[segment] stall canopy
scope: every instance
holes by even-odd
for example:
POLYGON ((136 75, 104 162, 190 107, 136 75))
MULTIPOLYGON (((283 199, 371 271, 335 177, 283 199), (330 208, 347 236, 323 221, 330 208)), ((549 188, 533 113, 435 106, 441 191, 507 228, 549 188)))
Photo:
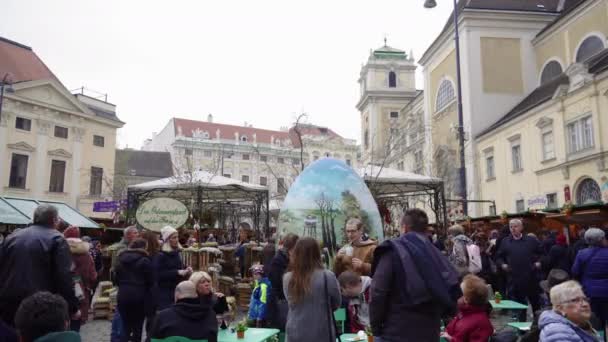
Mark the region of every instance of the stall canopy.
POLYGON ((64 203, 60 202, 26 199, 6 197, 0 197, 0 223, 4 224, 21 225, 26 225, 32 222, 33 214, 34 210, 41 204, 50 204, 57 208, 60 217, 69 224, 84 228, 100 228, 97 224, 68 205, 64 203))

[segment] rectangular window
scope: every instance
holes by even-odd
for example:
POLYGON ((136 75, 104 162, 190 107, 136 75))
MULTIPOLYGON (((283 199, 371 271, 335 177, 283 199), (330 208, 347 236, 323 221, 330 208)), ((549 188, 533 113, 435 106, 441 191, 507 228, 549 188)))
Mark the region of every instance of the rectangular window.
POLYGON ((422 174, 423 170, 423 158, 422 151, 416 151, 414 155, 415 159, 415 167, 416 165, 415 173, 420 174, 422 174))
POLYGON ((315 161, 319 159, 319 156, 315 155, 314 157, 313 155, 313 160, 315 161))
POLYGON ((242 154, 242 160, 250 160, 250 155, 248 154, 242 154))
POLYGON ((489 180, 494 179, 495 177, 495 172, 494 157, 492 156, 487 156, 486 159, 486 179, 489 180))
POLYGON ((346 159, 346 163, 348 166, 352 166, 352 163, 350 159, 346 159))
POLYGON ((267 186, 267 177, 261 176, 260 179, 259 183, 261 184, 259 185, 266 186, 267 186))
POLYGON ((241 179, 243 183, 244 182, 249 183, 249 176, 247 175, 242 175, 241 179))
POLYGON ((260 157, 260 161, 265 162, 269 161, 268 160, 268 157, 265 155, 261 155, 260 157))
POLYGON ((555 157, 554 145, 553 138, 553 131, 549 131, 542 134, 542 146, 543 160, 547 160, 554 159, 555 157))
POLYGON ((49 188, 49 192, 57 192, 61 193, 64 192, 64 181, 65 179, 66 161, 52 160, 51 169, 49 188))
POLYGON ((285 183, 284 178, 278 178, 277 181, 277 189, 278 193, 279 193, 283 194, 287 192, 287 190, 285 186, 285 183))
POLYGON ((102 191, 103 172, 103 168, 95 167, 91 167, 90 195, 92 196, 96 196, 101 195, 102 191))
POLYGON ((54 136, 60 138, 67 139, 68 137, 68 128, 59 126, 55 126, 54 131, 54 136))
POLYGON ((212 151, 210 150, 204 150, 203 153, 204 157, 209 158, 213 157, 212 156, 212 151))
POLYGON ((521 149, 521 145, 518 143, 511 145, 512 159, 512 171, 515 172, 520 171, 522 170, 521 149))
POLYGON ((223 177, 227 178, 231 178, 231 174, 223 174, 223 177))
POLYGON ((292 164, 295 165, 299 165, 300 163, 300 159, 298 158, 292 158, 292 164))
POLYGON ((547 202, 547 208, 552 209, 558 208, 557 195, 556 193, 546 194, 547 202))
POLYGON ((525 211, 525 203, 523 199, 519 200, 517 200, 515 204, 516 204, 516 208, 515 208, 517 213, 520 213, 525 211))
POLYGON ((399 114, 399 112, 393 111, 391 112, 390 113, 390 118, 398 118, 399 114))
POLYGON ((100 147, 104 147, 105 145, 105 139, 103 136, 95 135, 93 137, 93 144, 96 146, 100 147))
POLYGON ((282 164, 286 163, 285 162, 284 158, 280 157, 277 158, 277 163, 282 164))
POLYGON ((404 162, 398 162, 397 167, 397 169, 403 171, 404 169, 404 162))
POLYGON ((26 189, 26 182, 28 163, 28 156, 20 154, 12 154, 9 183, 9 187, 13 188, 17 188, 26 189))
POLYGON ((18 129, 27 131, 31 131, 31 120, 29 119, 24 118, 20 117, 17 117, 16 120, 15 128, 18 129))
POLYGON ((415 133, 411 133, 409 136, 409 144, 407 145, 412 145, 418 140, 418 136, 417 132, 415 133))
POLYGON ((568 124, 567 127, 567 137, 569 148, 569 153, 574 153, 593 147, 594 143, 593 132, 593 124, 591 115, 586 117, 568 124))
POLYGON ((193 154, 193 150, 189 148, 186 148, 184 152, 185 155, 188 156, 192 156, 193 154))

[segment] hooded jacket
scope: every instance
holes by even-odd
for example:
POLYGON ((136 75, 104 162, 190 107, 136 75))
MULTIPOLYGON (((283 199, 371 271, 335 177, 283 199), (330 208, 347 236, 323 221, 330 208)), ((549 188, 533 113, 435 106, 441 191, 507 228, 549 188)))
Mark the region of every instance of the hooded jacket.
POLYGON ((372 279, 367 276, 361 276, 362 290, 358 297, 348 299, 347 309, 350 325, 350 331, 355 333, 361 330, 365 330, 365 328, 370 326, 369 306, 371 299, 371 285, 372 279))
POLYGON ((174 292, 177 285, 183 278, 178 274, 178 270, 185 269, 179 253, 179 249, 173 250, 165 243, 156 258, 154 268, 158 283, 158 308, 161 310, 170 307, 174 301, 174 292))
POLYGON ((340 255, 335 258, 334 269, 338 277, 343 271, 350 270, 366 276, 371 275, 372 264, 375 250, 378 245, 377 241, 369 239, 370 240, 361 240, 346 245, 353 248, 352 257, 343 255, 340 255), (352 258, 356 258, 362 261, 363 265, 358 269, 354 269, 352 266, 352 258))
POLYGON ((590 247, 579 252, 572 268, 572 274, 574 278, 581 281, 585 294, 591 298, 608 298, 608 247, 590 247))
POLYGON ((539 320, 539 326, 541 330, 540 339, 541 342, 599 342, 599 338, 595 332, 589 332, 582 329, 566 318, 552 310, 550 310, 542 313, 539 320))
POLYGON ((121 302, 130 304, 139 303, 146 304, 146 311, 154 306, 152 293, 153 283, 153 272, 151 262, 147 252, 142 249, 127 249, 120 254, 119 259, 119 263, 116 270, 116 275, 119 288, 118 297, 119 307, 121 302))
POLYGON ((466 303, 461 299, 458 303, 458 315, 446 326, 446 332, 452 337, 451 342, 486 342, 493 333, 494 329, 489 319, 489 312, 491 308, 480 306, 474 306, 466 303))
POLYGON ((217 338, 218 326, 216 317, 211 305, 211 301, 202 301, 198 298, 188 298, 179 300, 172 306, 159 312, 155 320, 151 329, 150 335, 152 339, 162 339, 173 336, 177 336, 184 337, 195 340, 207 340, 210 342, 216 342, 217 338))
POLYGON ((451 263, 457 271, 460 277, 462 277, 468 273, 469 269, 469 262, 467 249, 467 245, 474 243, 472 240, 463 234, 451 238, 453 246, 448 258, 451 263))
POLYGON ((96 273, 94 262, 89 252, 90 245, 79 238, 67 238, 66 240, 70 248, 73 264, 73 269, 72 273, 75 279, 80 282, 83 287, 85 294, 84 300, 80 301, 80 306, 82 321, 86 322, 88 316, 89 300, 90 302, 89 294, 87 290, 91 290, 93 287, 97 277, 97 271, 96 273))

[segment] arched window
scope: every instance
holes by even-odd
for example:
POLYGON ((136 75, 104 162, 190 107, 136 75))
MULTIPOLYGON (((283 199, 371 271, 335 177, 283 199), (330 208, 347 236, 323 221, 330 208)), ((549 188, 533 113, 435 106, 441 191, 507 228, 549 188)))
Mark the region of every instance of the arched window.
POLYGON ((440 111, 449 105, 455 98, 455 93, 454 88, 451 81, 446 79, 441 82, 437 92, 436 105, 436 111, 440 111))
POLYGON ((248 141, 248 137, 244 135, 242 136, 241 137, 241 142, 246 142, 248 141))
POLYGON ((576 56, 576 62, 584 62, 597 53, 604 49, 604 42, 600 37, 593 35, 585 39, 580 45, 577 51, 576 56))
POLYGON ((396 86, 397 81, 395 72, 391 71, 390 71, 388 76, 389 82, 389 87, 391 88, 395 88, 396 86))
POLYGON ((601 191, 599 186, 597 182, 591 178, 587 178, 580 182, 577 189, 576 196, 577 204, 581 205, 584 204, 597 202, 601 201, 601 191))
POLYGON ((560 63, 557 61, 553 60, 546 64, 542 71, 541 76, 541 85, 546 83, 558 77, 562 74, 563 70, 560 63))

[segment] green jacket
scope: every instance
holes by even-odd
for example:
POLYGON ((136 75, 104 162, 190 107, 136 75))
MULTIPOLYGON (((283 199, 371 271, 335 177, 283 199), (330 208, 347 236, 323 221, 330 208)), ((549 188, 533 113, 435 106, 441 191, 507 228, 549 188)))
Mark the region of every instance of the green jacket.
POLYGON ((61 332, 54 332, 38 338, 33 342, 82 342, 79 334, 73 331, 63 331, 61 332))

